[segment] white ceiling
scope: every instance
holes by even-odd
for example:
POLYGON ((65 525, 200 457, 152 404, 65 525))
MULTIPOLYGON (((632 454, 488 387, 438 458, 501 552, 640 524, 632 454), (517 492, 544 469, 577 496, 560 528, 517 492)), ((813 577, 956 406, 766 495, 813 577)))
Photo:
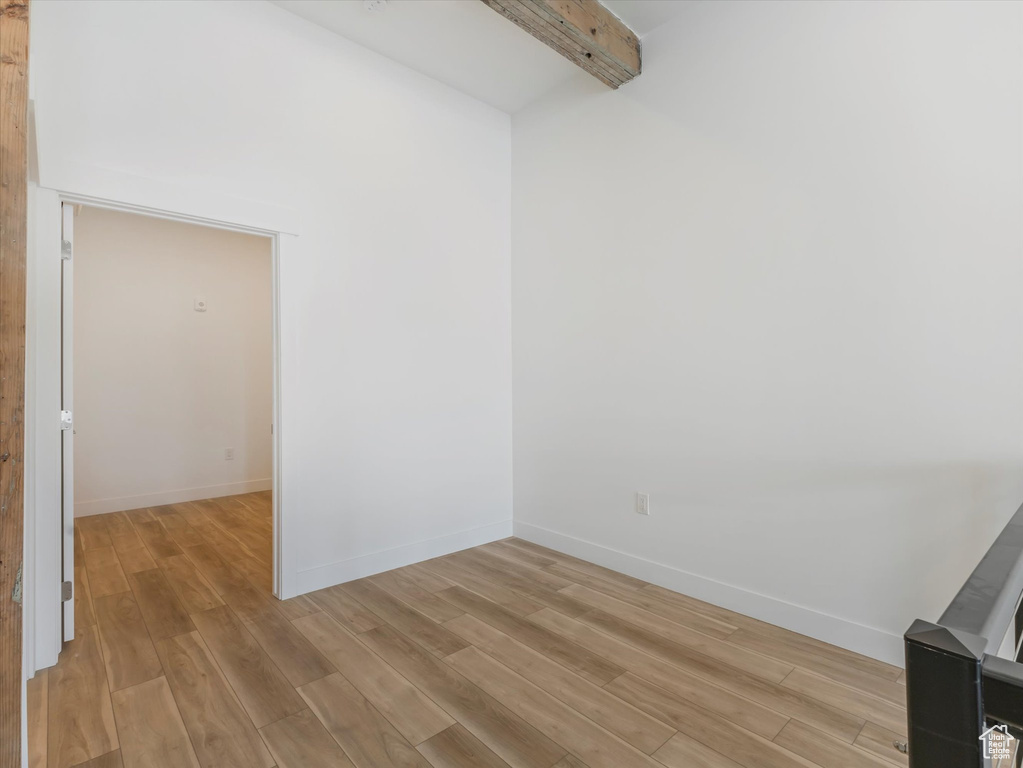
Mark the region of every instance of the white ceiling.
MULTIPOLYGON (((271 0, 274 4, 353 41, 449 85, 506 112, 513 113, 581 70, 478 0, 388 0, 379 11, 368 10, 364 0, 271 0)), ((605 5, 641 36, 677 15, 692 0, 603 0, 605 5)))
POLYGON ((685 7, 692 4, 693 0, 600 0, 601 4, 609 9, 629 26, 641 38, 657 27, 671 20, 681 13, 685 7))

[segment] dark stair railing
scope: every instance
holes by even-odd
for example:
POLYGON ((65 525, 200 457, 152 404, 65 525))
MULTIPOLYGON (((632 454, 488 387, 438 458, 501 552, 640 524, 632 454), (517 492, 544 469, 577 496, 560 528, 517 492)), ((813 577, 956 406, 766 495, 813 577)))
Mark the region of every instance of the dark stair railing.
MULTIPOLYGON (((983 735, 991 726, 1006 725, 1014 738, 1023 738, 1023 657, 1020 641, 1023 630, 1021 599, 1023 592, 1023 509, 1021 505, 936 624, 917 619, 905 634, 909 768, 982 768, 991 763, 985 761, 983 735), (1012 660, 996 656, 1011 625, 1014 631, 1012 660)), ((1022 748, 1013 763, 1018 766, 1023 752, 1022 748)))

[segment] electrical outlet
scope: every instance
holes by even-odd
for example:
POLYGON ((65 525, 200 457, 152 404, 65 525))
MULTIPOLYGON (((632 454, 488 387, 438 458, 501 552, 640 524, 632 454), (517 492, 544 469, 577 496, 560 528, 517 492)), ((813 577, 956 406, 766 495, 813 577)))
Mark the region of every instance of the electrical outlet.
POLYGON ((649 497, 648 493, 637 492, 636 497, 636 511, 638 514, 650 516, 649 497))
POLYGON ((224 448, 224 459, 228 461, 234 460, 235 456, 234 455, 234 448, 224 448))

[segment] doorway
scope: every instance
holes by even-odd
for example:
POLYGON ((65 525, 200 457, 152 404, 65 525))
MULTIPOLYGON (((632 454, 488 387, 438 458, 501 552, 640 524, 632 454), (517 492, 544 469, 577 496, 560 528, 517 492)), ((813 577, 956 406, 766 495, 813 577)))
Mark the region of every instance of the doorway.
POLYGON ((62 203, 61 336, 62 572, 65 585, 62 616, 64 641, 75 637, 75 605, 90 611, 92 597, 132 589, 135 581, 153 582, 152 570, 174 591, 177 577, 183 601, 195 585, 239 575, 268 594, 278 595, 278 452, 275 426, 278 410, 277 363, 277 237, 267 233, 103 206, 62 203))

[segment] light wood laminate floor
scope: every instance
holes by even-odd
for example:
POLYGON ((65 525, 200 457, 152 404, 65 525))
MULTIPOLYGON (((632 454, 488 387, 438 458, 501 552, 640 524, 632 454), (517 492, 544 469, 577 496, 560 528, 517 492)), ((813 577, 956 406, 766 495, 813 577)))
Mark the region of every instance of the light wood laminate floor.
POLYGON ((147 768, 389 768, 626 768, 814 768, 907 765, 892 743, 906 736, 902 670, 524 541, 509 539, 281 602, 271 596, 271 514, 267 492, 78 519, 76 533, 76 639, 65 647, 58 665, 37 675, 29 684, 30 767, 147 768))

